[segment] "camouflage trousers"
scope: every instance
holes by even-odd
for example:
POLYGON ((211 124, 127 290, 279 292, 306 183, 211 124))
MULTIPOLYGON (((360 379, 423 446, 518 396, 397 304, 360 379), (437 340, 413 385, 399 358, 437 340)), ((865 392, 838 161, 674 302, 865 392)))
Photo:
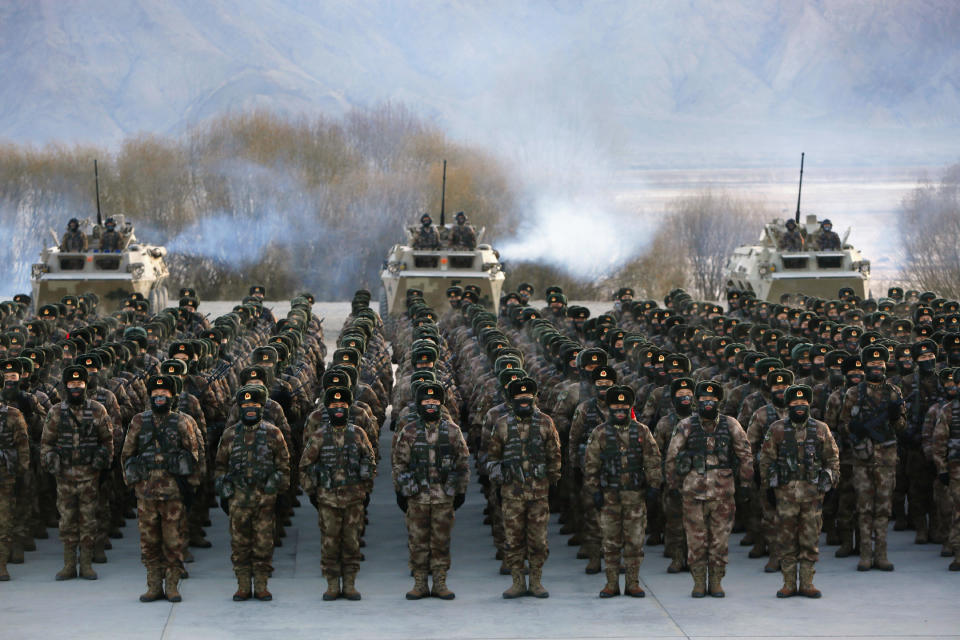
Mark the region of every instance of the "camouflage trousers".
MULTIPOLYGON (((904 452, 903 448, 898 445, 897 448, 898 453, 897 460, 895 478, 891 494, 891 504, 893 515, 895 519, 906 519, 907 512, 906 499, 909 491, 909 487, 913 480, 908 474, 907 467, 907 457, 904 452)), ((908 510, 912 511, 912 504, 908 510)))
POLYGON ((14 494, 15 486, 15 478, 6 475, 0 476, 0 545, 4 550, 8 548, 12 541, 14 530, 14 518, 16 507, 16 499, 14 494))
POLYGON ((359 571, 360 561, 360 537, 364 522, 364 508, 361 500, 341 508, 320 503, 318 510, 320 527, 322 536, 321 549, 321 565, 324 572, 335 575, 355 574, 359 571))
POLYGON ((935 510, 935 517, 932 521, 931 532, 931 537, 944 542, 946 546, 950 546, 948 542, 953 515, 953 502, 951 498, 949 485, 944 485, 938 480, 934 482, 933 491, 935 510))
POLYGON ((502 503, 505 537, 505 563, 511 571, 523 569, 524 557, 528 559, 531 567, 542 567, 549 554, 547 535, 547 527, 549 520, 549 504, 546 498, 534 500, 504 498, 502 503))
POLYGON ((860 541, 869 545, 876 535, 877 541, 884 541, 886 537, 892 503, 892 494, 895 482, 896 470, 894 466, 867 465, 857 464, 853 468, 853 483, 856 491, 857 507, 859 518, 860 541))
POLYGON ((502 506, 498 500, 496 492, 492 487, 486 490, 488 505, 488 512, 491 522, 491 531, 495 547, 501 551, 505 548, 505 539, 502 510, 502 506))
POLYGON ((735 502, 733 496, 716 499, 700 500, 687 496, 683 496, 683 520, 688 546, 688 563, 691 567, 704 565, 715 566, 725 566, 728 561, 728 549, 729 537, 732 530, 735 511, 735 502))
POLYGON ((231 540, 231 559, 234 569, 252 569, 253 573, 266 573, 272 571, 272 561, 274 546, 274 515, 276 496, 262 495, 258 503, 251 506, 238 506, 231 503, 229 513, 229 528, 231 540))
POLYGON ((159 568, 164 569, 183 568, 183 554, 186 547, 182 526, 184 507, 180 499, 162 500, 139 498, 137 505, 137 515, 140 540, 141 561, 147 569, 159 568))
POLYGON ((952 509, 950 531, 947 543, 949 547, 953 550, 954 554, 960 554, 960 463, 956 462, 952 462, 949 466, 950 483, 948 488, 952 504, 952 509))
POLYGON ((98 487, 97 507, 96 511, 97 521, 97 527, 96 542, 105 542, 108 538, 111 522, 111 505, 114 499, 114 488, 112 484, 112 470, 101 474, 98 487))
POLYGON ((750 493, 750 499, 745 504, 748 514, 748 528, 754 535, 755 539, 772 547, 776 545, 778 537, 778 514, 777 509, 771 506, 757 487, 753 487, 750 493))
POLYGON ((34 503, 37 499, 35 477, 32 473, 27 473, 21 479, 14 491, 13 515, 14 519, 12 535, 22 540, 26 540, 32 536, 31 525, 33 521, 34 503))
POLYGON ((579 492, 579 500, 581 517, 580 524, 581 542, 585 548, 600 547, 603 537, 600 520, 600 515, 597 510, 592 496, 585 486, 581 485, 579 492))
POLYGON ((687 553, 687 547, 683 521, 683 500, 678 492, 666 491, 662 494, 664 521, 665 551, 671 555, 676 551, 680 551, 685 557, 687 553))
POLYGON ((921 448, 910 448, 905 450, 906 470, 909 480, 908 490, 909 514, 913 526, 919 530, 928 528, 929 522, 934 513, 933 496, 933 483, 936 476, 936 470, 932 462, 928 461, 921 448))
POLYGON ((614 491, 604 491, 604 503, 600 511, 600 527, 602 531, 602 546, 605 565, 609 567, 619 567, 621 555, 626 566, 639 566, 644 558, 644 540, 646 524, 646 506, 644 492, 634 491, 621 491, 618 497, 614 491))
POLYGON ((415 573, 424 573, 449 570, 451 564, 450 547, 451 535, 455 517, 452 502, 436 503, 410 501, 405 516, 408 535, 409 567, 415 573))
POLYGON ((66 480, 59 477, 57 485, 57 508, 60 514, 59 528, 60 538, 65 546, 92 548, 96 537, 98 526, 97 517, 98 495, 98 476, 94 477, 88 480, 66 480))
POLYGON ((816 562, 819 557, 819 538, 822 526, 822 500, 798 501, 783 499, 778 495, 776 510, 778 518, 777 550, 780 555, 781 563, 785 566, 792 566, 799 562, 816 562))

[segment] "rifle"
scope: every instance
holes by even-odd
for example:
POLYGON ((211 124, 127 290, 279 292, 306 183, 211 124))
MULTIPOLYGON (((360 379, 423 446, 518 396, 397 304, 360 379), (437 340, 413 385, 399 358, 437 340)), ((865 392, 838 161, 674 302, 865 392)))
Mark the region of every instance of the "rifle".
POLYGON ((223 362, 218 365, 210 375, 205 378, 206 382, 205 386, 200 391, 201 393, 210 387, 214 383, 224 378, 233 366, 233 364, 229 362, 223 362))

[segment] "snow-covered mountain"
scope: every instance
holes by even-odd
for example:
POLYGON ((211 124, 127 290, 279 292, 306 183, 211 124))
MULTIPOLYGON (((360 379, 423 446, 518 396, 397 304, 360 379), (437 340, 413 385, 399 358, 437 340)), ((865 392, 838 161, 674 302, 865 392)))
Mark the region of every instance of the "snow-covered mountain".
POLYGON ((629 146, 634 161, 646 151, 681 146, 698 153, 708 140, 715 154, 727 149, 785 149, 791 160, 801 145, 819 144, 842 155, 852 146, 872 154, 892 146, 902 155, 955 157, 960 120, 960 6, 956 0, 766 0, 718 2, 711 0, 527 0, 520 2, 457 0, 9 0, 0 5, 0 137, 19 142, 78 141, 113 143, 138 130, 173 134, 224 111, 263 107, 290 113, 340 113, 352 107, 396 100, 436 119, 457 136, 507 141, 553 131, 617 151, 629 146))

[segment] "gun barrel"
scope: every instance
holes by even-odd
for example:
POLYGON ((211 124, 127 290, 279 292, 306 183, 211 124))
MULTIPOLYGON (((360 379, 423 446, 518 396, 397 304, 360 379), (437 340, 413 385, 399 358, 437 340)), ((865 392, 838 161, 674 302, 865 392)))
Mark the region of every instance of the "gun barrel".
POLYGON ((446 171, 447 162, 445 159, 443 162, 442 187, 440 221, 440 225, 442 228, 445 224, 445 193, 446 171))
POLYGON ((800 177, 799 182, 798 195, 797 206, 795 216, 795 221, 799 226, 800 222, 800 209, 802 189, 803 170, 805 153, 802 151, 801 158, 800 177))

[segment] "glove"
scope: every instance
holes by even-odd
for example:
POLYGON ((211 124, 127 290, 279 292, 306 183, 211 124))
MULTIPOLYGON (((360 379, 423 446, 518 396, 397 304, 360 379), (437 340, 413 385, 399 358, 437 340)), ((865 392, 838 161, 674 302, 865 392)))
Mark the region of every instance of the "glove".
POLYGON ((829 502, 834 499, 836 489, 831 488, 831 489, 826 492, 823 497, 823 501, 825 502, 829 502))
POLYGON ((949 486, 950 477, 948 472, 943 472, 938 475, 939 481, 945 486, 949 486))
POLYGON ((775 489, 771 487, 766 490, 766 496, 768 503, 771 507, 776 508, 777 504, 777 500, 775 490, 775 489))
POLYGON ((488 475, 484 474, 479 476, 479 484, 486 489, 490 488, 491 483, 488 475))
POLYGON ((455 511, 459 509, 463 505, 465 501, 465 493, 457 493, 454 497, 453 506, 455 511))
POLYGON ((646 496, 647 500, 655 504, 659 504, 660 498, 660 490, 658 487, 650 486, 646 488, 646 496))
POLYGON ((319 511, 319 503, 317 498, 315 494, 310 494, 309 499, 310 503, 319 511))
POLYGON ((496 487, 496 491, 495 491, 497 503, 502 505, 502 485, 497 485, 496 487))
POLYGON ((369 506, 371 498, 370 493, 366 493, 364 498, 363 505, 365 509, 369 506))
POLYGON ((408 508, 408 498, 400 493, 398 491, 396 494, 396 502, 398 506, 402 512, 406 513, 408 508))
POLYGON ((220 501, 220 505, 225 514, 229 516, 229 499, 225 498, 221 498, 220 501))
POLYGON ((592 494, 593 502, 595 506, 598 510, 602 508, 604 504, 604 499, 602 491, 598 491, 592 494))

